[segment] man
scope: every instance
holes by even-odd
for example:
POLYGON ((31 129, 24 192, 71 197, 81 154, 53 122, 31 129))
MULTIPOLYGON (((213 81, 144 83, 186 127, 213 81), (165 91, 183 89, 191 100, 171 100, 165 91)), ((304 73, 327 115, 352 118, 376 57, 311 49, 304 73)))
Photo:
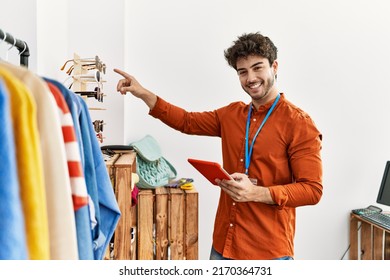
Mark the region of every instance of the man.
POLYGON ((295 207, 317 204, 322 196, 322 165, 320 153, 322 136, 309 116, 303 111, 287 100, 284 93, 279 93, 275 83, 278 68, 277 49, 269 38, 257 33, 241 35, 225 53, 226 60, 237 72, 242 88, 251 98, 251 103, 235 102, 210 112, 188 112, 167 102, 141 86, 134 77, 118 69, 113 70, 125 77, 118 82, 117 89, 122 94, 129 92, 141 99, 150 107, 150 114, 176 130, 189 134, 213 136, 221 137, 222 144, 223 166, 232 176, 234 180, 217 180, 221 190, 219 203, 214 225, 213 242, 210 259, 294 259, 295 207))

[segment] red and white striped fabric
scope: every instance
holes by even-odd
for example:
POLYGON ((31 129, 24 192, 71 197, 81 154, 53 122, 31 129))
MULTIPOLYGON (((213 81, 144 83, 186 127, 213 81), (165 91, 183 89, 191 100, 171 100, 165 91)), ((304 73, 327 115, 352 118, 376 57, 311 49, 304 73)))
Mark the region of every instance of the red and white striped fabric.
POLYGON ((60 116, 62 129, 66 151, 67 160, 70 179, 72 196, 74 211, 76 211, 82 207, 88 205, 88 196, 86 184, 81 161, 80 149, 78 144, 74 127, 73 119, 65 100, 60 91, 56 86, 48 82, 48 85, 54 97, 58 107, 60 116))

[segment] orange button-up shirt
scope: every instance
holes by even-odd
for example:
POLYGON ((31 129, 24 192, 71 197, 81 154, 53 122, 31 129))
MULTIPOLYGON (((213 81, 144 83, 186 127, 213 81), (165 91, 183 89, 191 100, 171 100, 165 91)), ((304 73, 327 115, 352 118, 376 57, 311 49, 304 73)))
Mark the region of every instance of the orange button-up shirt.
MULTIPOLYGON (((214 227, 213 240, 213 247, 226 258, 239 259, 271 259, 286 256, 294 256, 295 208, 300 206, 317 204, 322 196, 322 163, 320 154, 322 136, 309 116, 303 111, 288 101, 282 93, 279 101, 255 141, 248 174, 249 178, 257 180, 257 185, 268 187, 275 204, 271 205, 257 202, 234 202, 225 192, 221 191, 214 227)), ((222 145, 223 167, 231 174, 236 172, 245 173, 245 133, 248 110, 250 105, 238 101, 213 111, 205 112, 188 112, 165 101, 159 97, 155 106, 149 113, 173 128, 187 134, 199 135, 216 136, 221 138, 222 145)), ((252 139, 273 102, 273 100, 257 109, 253 109, 251 118, 249 136, 249 143, 252 143, 252 139)))

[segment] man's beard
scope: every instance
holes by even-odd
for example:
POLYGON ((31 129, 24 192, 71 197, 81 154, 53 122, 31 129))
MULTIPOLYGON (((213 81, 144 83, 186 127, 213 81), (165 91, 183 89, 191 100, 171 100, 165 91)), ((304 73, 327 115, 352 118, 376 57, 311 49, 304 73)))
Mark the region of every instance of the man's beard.
POLYGON ((270 91, 270 90, 273 86, 275 82, 275 78, 273 75, 272 78, 267 79, 267 83, 263 83, 261 86, 263 86, 266 84, 266 86, 263 90, 263 94, 262 94, 259 96, 256 95, 258 94, 253 95, 249 92, 251 91, 243 87, 243 89, 252 99, 256 101, 261 101, 259 100, 265 99, 270 91))

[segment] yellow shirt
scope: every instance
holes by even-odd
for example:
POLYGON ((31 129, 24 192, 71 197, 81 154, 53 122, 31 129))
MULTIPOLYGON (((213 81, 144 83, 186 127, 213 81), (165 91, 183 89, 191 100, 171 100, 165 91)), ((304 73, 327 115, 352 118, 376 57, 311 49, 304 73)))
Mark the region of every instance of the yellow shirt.
POLYGON ((49 246, 49 239, 48 224, 42 162, 37 126, 36 107, 32 98, 26 87, 18 80, 2 67, 0 65, 0 76, 4 81, 9 93, 11 108, 11 118, 13 121, 13 126, 15 141, 18 175, 20 184, 22 205, 24 215, 29 257, 31 259, 50 259, 49 246))
POLYGON ((65 144, 63 140, 59 111, 54 98, 49 88, 44 80, 31 71, 24 67, 20 67, 12 64, 0 62, 1 66, 24 84, 30 92, 36 106, 36 115, 38 128, 39 140, 42 156, 43 171, 45 186, 46 203, 48 216, 50 251, 50 258, 57 260, 74 260, 78 259, 77 237, 74 212, 72 202, 70 177, 67 164, 65 144))

